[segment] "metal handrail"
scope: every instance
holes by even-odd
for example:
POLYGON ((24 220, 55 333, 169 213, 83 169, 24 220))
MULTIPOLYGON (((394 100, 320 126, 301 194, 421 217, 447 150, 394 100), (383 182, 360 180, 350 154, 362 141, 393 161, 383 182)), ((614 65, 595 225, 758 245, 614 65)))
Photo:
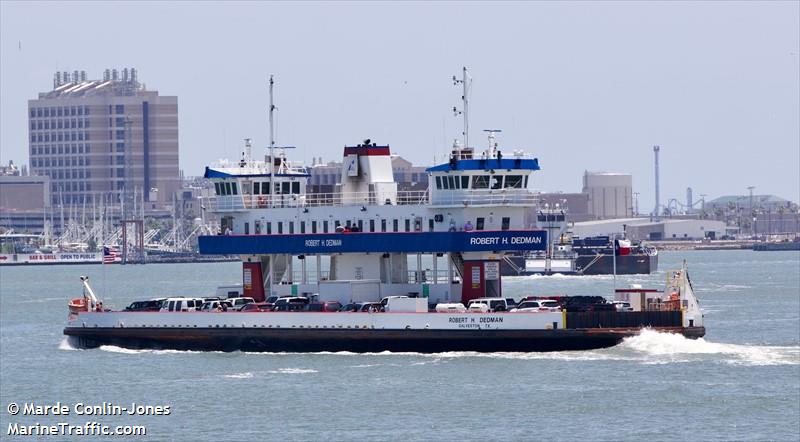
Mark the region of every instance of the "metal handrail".
POLYGON ((436 191, 432 199, 427 191, 416 191, 378 192, 374 191, 353 193, 311 193, 302 195, 296 194, 262 195, 246 194, 212 197, 207 199, 211 211, 240 211, 261 208, 298 208, 332 206, 349 206, 358 205, 369 206, 390 204, 395 205, 467 206, 486 205, 517 205, 536 206, 538 202, 538 195, 525 190, 496 189, 498 190, 471 190, 460 192, 436 191))

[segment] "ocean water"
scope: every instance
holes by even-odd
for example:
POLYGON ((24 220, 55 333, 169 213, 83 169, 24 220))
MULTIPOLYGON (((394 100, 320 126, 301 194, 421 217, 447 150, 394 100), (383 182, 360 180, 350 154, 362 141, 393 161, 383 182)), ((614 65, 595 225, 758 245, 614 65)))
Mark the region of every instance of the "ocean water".
MULTIPOLYGON (((156 296, 210 294, 220 285, 239 282, 241 270, 237 263, 94 266, 17 267, 0 269, 0 440, 15 440, 7 435, 9 423, 52 425, 62 421, 77 425, 93 420, 106 425, 146 425, 148 440, 642 440, 800 440, 800 252, 698 251, 662 253, 656 274, 617 277, 619 287, 634 283, 662 288, 666 271, 688 260, 690 274, 705 313, 707 337, 697 340, 647 331, 611 349, 579 352, 531 353, 354 354, 350 353, 287 354, 213 353, 166 351, 135 351, 114 347, 86 350, 73 350, 62 336, 67 300, 82 293, 78 275, 86 274, 106 304, 121 307, 134 300, 156 296), (10 403, 113 404, 169 405, 169 416, 11 416, 6 407, 10 403)), ((610 294, 615 282, 611 276, 505 277, 503 288, 506 296, 530 294, 610 294)))

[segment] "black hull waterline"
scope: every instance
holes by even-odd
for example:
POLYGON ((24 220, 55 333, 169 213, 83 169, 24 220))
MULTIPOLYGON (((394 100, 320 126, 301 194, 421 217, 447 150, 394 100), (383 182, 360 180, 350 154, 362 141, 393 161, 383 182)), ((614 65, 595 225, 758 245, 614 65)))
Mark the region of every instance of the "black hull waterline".
MULTIPOLYGON (((206 351, 285 352, 332 352, 345 351, 361 353, 385 351, 431 353, 458 351, 491 352, 533 352, 600 349, 617 345, 625 338, 638 334, 642 328, 530 330, 434 330, 310 329, 170 328, 125 328, 71 327, 64 330, 72 345, 79 348, 94 348, 104 345, 112 345, 132 349, 164 349, 206 351)), ((689 338, 699 338, 705 335, 705 327, 654 327, 653 330, 680 334, 689 338)))

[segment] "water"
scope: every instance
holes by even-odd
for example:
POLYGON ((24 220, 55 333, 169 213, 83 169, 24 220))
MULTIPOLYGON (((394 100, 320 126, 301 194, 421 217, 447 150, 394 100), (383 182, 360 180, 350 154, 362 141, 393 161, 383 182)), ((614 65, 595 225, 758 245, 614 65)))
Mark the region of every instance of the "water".
MULTIPOLYGON (((695 287, 706 314, 707 337, 695 341, 676 336, 647 332, 611 349, 584 352, 476 354, 472 353, 414 354, 270 354, 133 351, 111 346, 93 350, 72 350, 62 336, 67 299, 80 294, 79 275, 87 274, 107 305, 124 306, 133 300, 152 296, 211 294, 218 285, 238 282, 242 268, 236 263, 123 266, 3 267, 0 274, 0 438, 5 440, 9 422, 53 424, 62 421, 79 424, 92 420, 111 425, 146 425, 150 440, 395 440, 399 439, 582 440, 798 440, 800 436, 800 255, 796 252, 700 251, 662 253, 658 274, 618 277, 619 287, 633 283, 662 287, 666 269, 679 267, 681 259, 687 258, 695 287), (5 407, 10 402, 62 403, 170 405, 170 416, 83 416, 53 417, 9 416, 5 407)), ((557 276, 505 278, 504 293, 512 297, 527 294, 609 294, 614 283, 610 276, 584 277, 557 276)))

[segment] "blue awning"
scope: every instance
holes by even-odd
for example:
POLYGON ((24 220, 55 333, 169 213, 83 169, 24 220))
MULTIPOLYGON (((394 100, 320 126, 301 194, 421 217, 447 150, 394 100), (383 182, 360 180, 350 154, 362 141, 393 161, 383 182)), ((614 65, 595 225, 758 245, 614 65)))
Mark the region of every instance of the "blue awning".
POLYGON ((501 159, 479 159, 459 160, 449 163, 442 164, 425 169, 428 172, 434 172, 456 170, 460 171, 475 170, 507 169, 514 170, 540 170, 538 159, 503 158, 501 159))
MULTIPOLYGON (((209 167, 206 167, 204 175, 204 178, 257 178, 261 177, 263 178, 270 177, 272 174, 232 174, 213 169, 209 167)), ((292 174, 275 174, 274 177, 310 177, 310 174, 304 173, 296 173, 292 174)))

